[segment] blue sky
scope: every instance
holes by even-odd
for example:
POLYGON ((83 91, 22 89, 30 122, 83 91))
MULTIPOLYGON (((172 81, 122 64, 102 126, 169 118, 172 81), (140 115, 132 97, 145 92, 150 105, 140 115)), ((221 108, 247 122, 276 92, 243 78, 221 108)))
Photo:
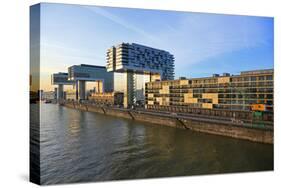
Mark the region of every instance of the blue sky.
POLYGON ((218 73, 229 72, 233 74, 239 74, 240 71, 254 69, 273 68, 273 18, 264 17, 240 16, 169 11, 134 9, 101 7, 58 4, 48 4, 42 3, 41 8, 41 70, 43 78, 49 79, 51 73, 61 71, 66 71, 66 68, 74 64, 84 64, 105 65, 105 61, 106 49, 116 44, 123 42, 138 43, 165 50, 171 52, 175 57, 175 73, 176 77, 182 76, 191 77, 197 77, 208 76, 214 73, 218 73))

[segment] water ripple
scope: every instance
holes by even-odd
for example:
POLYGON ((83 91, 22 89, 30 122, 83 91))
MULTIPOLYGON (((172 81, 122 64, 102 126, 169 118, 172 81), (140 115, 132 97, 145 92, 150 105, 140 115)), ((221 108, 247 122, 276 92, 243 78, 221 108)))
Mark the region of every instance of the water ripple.
MULTIPOLYGON (((56 105, 50 104, 43 104, 41 110, 41 130, 40 128, 41 158, 40 164, 43 184, 69 183, 74 182, 98 181, 157 177, 178 176, 198 174, 252 171, 255 170, 273 170, 273 146, 218 136, 204 134, 162 126, 152 126, 147 124, 104 115, 70 109, 56 105)), ((31 140, 31 143, 36 143, 36 140, 31 140)))

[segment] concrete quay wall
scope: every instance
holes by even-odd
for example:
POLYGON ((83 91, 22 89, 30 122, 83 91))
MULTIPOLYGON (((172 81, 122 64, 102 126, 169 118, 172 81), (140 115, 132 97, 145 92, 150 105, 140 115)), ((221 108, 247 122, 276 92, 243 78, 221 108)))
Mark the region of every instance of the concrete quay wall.
POLYGON ((183 122, 186 128, 192 130, 200 132, 225 136, 252 141, 257 142, 265 143, 269 144, 273 144, 273 130, 269 130, 253 128, 249 127, 244 127, 232 125, 221 123, 220 124, 211 122, 202 122, 198 121, 196 122, 192 120, 188 120, 184 119, 185 120, 179 120, 183 122))
POLYGON ((134 119, 131 115, 129 111, 120 109, 114 109, 108 108, 104 108, 105 110, 105 114, 108 115, 119 117, 129 119, 134 119))
POLYGON ((163 116, 157 114, 141 113, 137 112, 139 111, 134 111, 125 109, 121 109, 105 107, 96 106, 87 104, 68 103, 63 104, 63 106, 80 110, 98 113, 119 117, 139 121, 151 123, 157 125, 161 125, 190 130, 211 134, 226 136, 239 139, 243 139, 256 142, 271 144, 273 144, 273 130, 261 129, 250 127, 245 127, 234 125, 230 123, 215 122, 210 119, 210 121, 206 120, 202 121, 193 119, 184 118, 179 118, 163 116))
POLYGON ((135 112, 131 112, 135 120, 145 122, 151 123, 159 125, 163 125, 173 127, 183 128, 179 125, 178 126, 177 120, 173 118, 165 117, 161 116, 157 116, 149 114, 144 114, 135 112))

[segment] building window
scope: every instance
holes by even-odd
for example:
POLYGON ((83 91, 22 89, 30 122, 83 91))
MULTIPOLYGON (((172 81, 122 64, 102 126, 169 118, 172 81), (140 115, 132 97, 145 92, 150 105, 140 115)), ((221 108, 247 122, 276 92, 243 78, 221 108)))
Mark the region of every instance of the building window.
POLYGON ((251 81, 256 81, 256 77, 251 77, 251 81))
POLYGON ((266 75, 266 80, 273 80, 273 76, 271 75, 267 76, 266 75))

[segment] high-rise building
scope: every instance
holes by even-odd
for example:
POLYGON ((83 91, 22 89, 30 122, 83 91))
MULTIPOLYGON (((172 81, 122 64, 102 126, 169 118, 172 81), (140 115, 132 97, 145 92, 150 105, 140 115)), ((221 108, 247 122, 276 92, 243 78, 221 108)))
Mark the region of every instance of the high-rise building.
POLYGON ((145 94, 145 83, 156 80, 174 80, 174 59, 173 55, 166 51, 145 46, 133 43, 131 44, 127 43, 123 43, 112 47, 107 50, 107 63, 106 67, 108 72, 114 72, 114 91, 124 92, 124 106, 127 107, 131 105, 135 104, 139 102, 144 104, 145 94))
POLYGON ((131 43, 122 43, 112 47, 107 50, 107 71, 122 72, 130 72, 144 74, 157 74, 161 75, 162 80, 174 80, 174 56, 168 52, 163 50, 158 49, 134 43, 130 44, 131 43))

